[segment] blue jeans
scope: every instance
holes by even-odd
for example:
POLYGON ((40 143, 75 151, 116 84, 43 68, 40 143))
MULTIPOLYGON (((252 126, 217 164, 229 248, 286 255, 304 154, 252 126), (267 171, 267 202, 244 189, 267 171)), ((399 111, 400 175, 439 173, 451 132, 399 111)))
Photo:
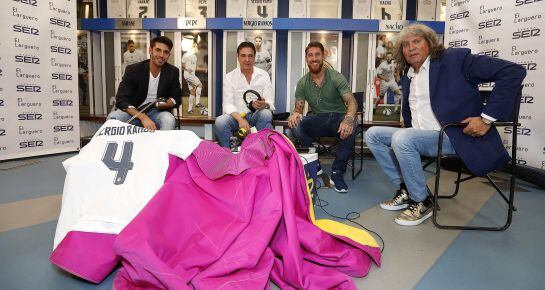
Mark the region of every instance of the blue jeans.
MULTIPOLYGON (((224 147, 229 148, 229 141, 231 136, 233 132, 239 129, 239 125, 237 121, 229 114, 224 114, 216 118, 215 124, 216 130, 216 134, 220 144, 220 146, 224 147)), ((265 128, 273 129, 272 122, 272 112, 267 109, 263 109, 252 113, 247 113, 245 119, 247 120, 251 127, 256 127, 257 130, 261 130, 265 128)))
MULTIPOLYGON (((146 115, 155 123, 158 129, 163 130, 173 130, 175 127, 175 119, 171 112, 165 111, 159 111, 155 108, 152 108, 146 115)), ((106 119, 113 119, 118 120, 123 122, 127 122, 132 116, 126 112, 118 109, 109 114, 106 119)), ((132 125, 141 126, 143 125, 138 118, 136 118, 131 122, 132 125)))
MULTIPOLYGON (((439 131, 427 130, 419 130, 411 128, 399 128, 375 126, 369 129, 365 134, 365 141, 377 161, 389 179, 391 183, 398 186, 404 182, 409 193, 409 197, 414 201, 419 202, 423 201, 428 195, 426 185, 426 181, 421 162, 421 156, 436 157, 438 147, 439 131)), ((443 154, 454 154, 455 150, 445 133, 443 141, 443 154)))
POLYGON ((336 156, 332 166, 332 172, 337 172, 341 174, 345 173, 348 162, 352 154, 355 140, 357 126, 354 119, 354 129, 351 135, 344 140, 340 139, 340 134, 337 132, 342 121, 344 120, 345 114, 339 113, 321 113, 319 114, 305 116, 299 123, 293 132, 296 138, 300 140, 305 147, 311 147, 315 138, 324 137, 335 137, 338 139, 338 143, 336 147, 336 156))

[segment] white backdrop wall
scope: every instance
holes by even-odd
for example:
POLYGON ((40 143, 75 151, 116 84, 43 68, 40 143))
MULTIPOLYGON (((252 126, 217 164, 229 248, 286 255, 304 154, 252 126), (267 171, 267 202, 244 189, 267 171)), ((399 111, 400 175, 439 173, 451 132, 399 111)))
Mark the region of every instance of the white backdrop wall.
POLYGON ((0 6, 0 160, 71 151, 79 149, 79 118, 76 21, 76 1, 62 0, 2 0, 0 6))
MULTIPOLYGON (((474 54, 483 54, 508 60, 523 65, 527 71, 527 76, 523 83, 523 93, 521 104, 519 120, 522 125, 518 130, 517 163, 545 169, 545 109, 545 1, 537 0, 492 1, 486 0, 447 0, 445 38, 445 45, 449 47, 465 47, 470 48, 474 54)), ((506 147, 510 150, 511 127, 500 130, 506 147)))

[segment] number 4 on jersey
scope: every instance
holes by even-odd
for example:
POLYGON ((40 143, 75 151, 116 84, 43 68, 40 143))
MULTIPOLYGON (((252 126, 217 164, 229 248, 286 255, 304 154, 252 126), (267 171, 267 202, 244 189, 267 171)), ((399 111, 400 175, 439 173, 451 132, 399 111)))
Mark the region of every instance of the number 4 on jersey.
POLYGON ((127 176, 129 170, 132 170, 134 164, 131 160, 133 149, 134 142, 124 142, 121 154, 121 159, 118 161, 114 160, 117 150, 118 146, 118 142, 110 142, 108 143, 102 159, 103 163, 112 171, 116 171, 116 175, 114 180, 114 184, 117 185, 123 184, 127 176))

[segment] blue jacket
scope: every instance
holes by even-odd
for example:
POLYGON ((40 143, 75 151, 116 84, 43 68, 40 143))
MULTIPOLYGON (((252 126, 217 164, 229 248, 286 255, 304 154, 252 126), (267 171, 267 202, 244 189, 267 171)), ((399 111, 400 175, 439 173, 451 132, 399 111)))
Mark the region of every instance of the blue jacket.
MULTIPOLYGON (((461 48, 451 48, 444 51, 438 59, 431 60, 429 76, 431 106, 434 113, 441 126, 455 122, 460 122, 468 117, 479 116, 483 113, 500 121, 511 121, 515 118, 514 111, 517 95, 526 72, 522 66, 508 61, 481 55, 473 55, 469 49, 461 48), (478 89, 478 83, 495 82, 494 88, 485 107, 482 102, 478 89)), ((496 129, 492 127, 487 134, 481 137, 472 137, 463 133, 463 128, 454 128, 449 128, 446 132, 457 153, 471 172, 477 175, 482 175, 502 167, 511 159, 504 147, 496 129)), ((410 81, 406 74, 402 76, 403 96, 403 104, 402 111, 405 127, 411 127, 411 115, 408 100, 410 81)))

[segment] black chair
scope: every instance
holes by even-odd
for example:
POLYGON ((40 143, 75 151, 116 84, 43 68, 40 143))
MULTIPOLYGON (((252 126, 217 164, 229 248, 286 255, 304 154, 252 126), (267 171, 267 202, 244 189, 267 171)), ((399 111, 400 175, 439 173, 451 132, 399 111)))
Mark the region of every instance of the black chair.
POLYGON ((172 113, 174 116, 176 120, 175 121, 175 129, 180 130, 181 128, 181 114, 180 116, 181 105, 179 106, 175 106, 177 107, 172 108, 172 113))
POLYGON ((514 120, 509 122, 494 122, 491 126, 498 127, 512 127, 512 140, 511 161, 509 165, 510 169, 508 173, 510 182, 509 185, 509 195, 507 196, 490 177, 488 173, 483 176, 477 176, 471 173, 465 167, 461 159, 456 155, 449 155, 443 156, 442 152, 442 148, 445 130, 450 127, 464 127, 468 123, 453 123, 443 126, 440 132, 438 147, 438 153, 435 159, 436 164, 435 177, 435 185, 433 193, 433 222, 436 227, 443 229, 472 230, 495 231, 504 231, 510 226, 512 219, 513 211, 517 211, 514 206, 515 174, 516 166, 515 166, 517 142, 517 129, 520 125, 518 121, 520 102, 522 91, 522 87, 518 93, 517 100, 514 109, 514 120), (438 200, 445 198, 449 199, 457 196, 462 182, 470 180, 477 177, 482 177, 487 179, 488 181, 507 204, 507 217, 504 224, 496 227, 488 226, 445 225, 438 222, 438 215, 440 211, 438 200), (441 173, 442 162, 448 163, 452 166, 457 167, 457 178, 455 182, 455 190, 451 195, 441 196, 438 194, 439 190, 441 173), (468 177, 461 178, 463 172, 469 173, 468 177))
POLYGON ((357 124, 355 129, 356 131, 356 137, 353 150, 352 157, 350 165, 352 169, 352 177, 353 181, 362 171, 363 169, 364 149, 363 151, 364 135, 364 131, 363 127, 364 123, 364 92, 355 92, 354 96, 358 104, 357 115, 356 113, 357 124), (359 168, 360 169, 356 170, 356 160, 359 160, 359 168), (356 149, 359 143, 359 150, 356 149))

